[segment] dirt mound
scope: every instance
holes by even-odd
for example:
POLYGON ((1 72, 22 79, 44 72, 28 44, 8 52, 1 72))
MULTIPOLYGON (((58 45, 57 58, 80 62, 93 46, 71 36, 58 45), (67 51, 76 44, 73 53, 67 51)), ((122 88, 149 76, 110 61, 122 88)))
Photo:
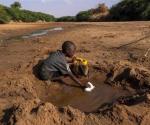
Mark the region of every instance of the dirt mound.
POLYGON ((55 106, 50 103, 40 103, 40 100, 36 99, 34 100, 30 100, 20 104, 16 105, 8 110, 10 110, 9 117, 9 119, 3 119, 3 123, 5 124, 14 125, 14 124, 19 125, 42 125, 40 124, 45 125, 80 125, 78 124, 83 125, 84 123, 84 121, 85 115, 79 111, 70 107, 60 108, 55 107, 55 106), (13 107, 13 111, 12 109, 13 107))
MULTIPOLYGON (((117 125, 120 124, 125 125, 129 124, 132 125, 139 124, 141 120, 141 119, 140 115, 142 114, 139 114, 135 111, 131 110, 131 108, 127 106, 123 105, 116 105, 113 107, 114 108, 108 111, 104 114, 103 114, 105 117, 110 118, 110 119, 113 123, 117 125)), ((132 108, 133 110, 133 107, 132 108)))
MULTIPOLYGON (((1 114, 1 123, 5 125, 32 125, 50 125, 48 124, 57 125, 92 125, 90 124, 99 125, 103 124, 106 125, 115 124, 113 125, 140 124, 145 125, 149 119, 148 119, 150 107, 149 109, 149 81, 150 71, 143 66, 124 61, 117 62, 113 62, 103 61, 105 62, 97 63, 92 67, 91 71, 93 75, 91 78, 96 83, 96 89, 93 93, 89 94, 82 92, 79 88, 69 87, 65 85, 56 83, 51 86, 47 86, 41 81, 29 73, 30 74, 21 74, 17 76, 10 74, 4 77, 2 81, 3 85, 0 89, 0 96, 8 100, 1 100, 1 106, 3 110, 3 114, 1 114), (66 98, 64 97, 68 97, 64 104, 66 103, 71 104, 73 96, 75 98, 77 107, 79 103, 81 107, 86 107, 84 101, 89 103, 89 107, 93 104, 99 107, 92 112, 88 113, 84 113, 80 110, 73 108, 69 106, 54 106, 54 99, 58 103, 66 98), (134 93, 129 96, 126 94, 118 95, 125 90, 122 89, 124 88, 131 91, 131 88, 135 90, 134 93), (113 92, 109 98, 113 100, 109 103, 105 95, 109 96, 110 90, 113 92), (87 101, 91 99, 93 99, 92 104, 87 101), (100 95, 96 93, 102 93, 102 99, 100 95), (119 87, 120 92, 115 88, 119 87), (117 91, 117 95, 113 94, 113 93, 117 91), (105 84, 104 82, 111 84, 109 85, 105 84), (45 101, 41 100, 46 97, 45 101), (58 93, 56 98, 55 93, 58 93), (100 104, 102 100, 102 106, 100 104), (84 103, 81 105, 80 103, 84 103), (3 106, 3 102, 5 105, 3 106)), ((71 86, 71 81, 68 81, 71 86)), ((32 66, 34 62, 33 61, 32 66)))
POLYGON ((0 96, 4 98, 7 97, 22 97, 27 100, 27 99, 31 99, 37 97, 37 95, 35 91, 35 89, 31 80, 29 77, 24 75, 25 76, 18 75, 17 78, 13 77, 15 78, 10 78, 6 77, 5 81, 3 77, 2 85, 3 84, 3 86, 1 86, 0 90, 1 92, 0 96))
POLYGON ((136 89, 148 88, 150 87, 150 70, 149 70, 144 67, 140 65, 135 64, 128 62, 123 62, 122 61, 115 63, 115 64, 108 74, 108 80, 107 78, 106 82, 112 85, 118 85, 118 86, 120 85, 126 87, 130 86, 136 89))
POLYGON ((129 106, 117 104, 112 107, 114 108, 111 108, 111 109, 104 112, 100 114, 100 117, 103 117, 109 121, 113 123, 112 124, 118 125, 122 124, 120 125, 128 125, 126 124, 134 125, 138 124, 142 125, 146 125, 149 121, 150 120, 146 117, 148 117, 150 112, 149 111, 150 107, 149 109, 149 104, 143 103, 139 104, 141 105, 137 105, 129 106))
POLYGON ((54 125, 87 125, 91 124, 102 125, 100 124, 108 125, 112 124, 116 125, 120 125, 120 124, 124 125, 129 124, 133 125, 141 123, 145 125, 145 120, 147 120, 146 116, 147 118, 149 108, 145 107, 142 108, 143 112, 141 113, 142 112, 136 109, 140 106, 136 106, 130 107, 123 105, 117 105, 113 106, 113 108, 102 113, 93 114, 89 114, 87 115, 83 113, 76 109, 74 109, 70 107, 58 108, 53 105, 50 103, 41 103, 40 100, 37 99, 33 100, 29 100, 23 103, 14 106, 9 109, 7 109, 7 115, 8 115, 6 120, 6 116, 3 117, 3 124, 7 124, 12 125, 16 124, 17 125, 27 125, 25 124, 32 125, 42 125, 40 124, 47 125, 51 124, 54 125))
MULTIPOLYGON (((53 97, 56 91, 60 92, 60 95, 64 96, 69 94, 68 98, 79 97, 80 95, 83 99, 87 96, 88 100, 95 98, 94 100, 99 103, 100 101, 96 99, 101 98, 96 94, 104 89, 98 89, 90 95, 90 94, 85 95, 80 89, 71 87, 70 86, 68 90, 68 86, 56 84, 50 87, 46 86, 43 82, 35 78, 33 74, 21 74, 17 76, 12 74, 10 74, 2 79, 2 84, 0 90, 1 91, 0 96, 1 97, 8 100, 0 100, 3 112, 1 115, 1 123, 4 125, 39 125, 43 124, 44 125, 92 125, 90 124, 99 125, 103 124, 106 125, 120 125, 120 124, 124 125, 129 124, 133 125, 138 124, 146 125, 147 121, 149 121, 148 117, 150 108, 149 107, 149 91, 142 91, 141 90, 139 94, 139 88, 142 90, 146 88, 149 90, 149 80, 148 82, 150 71, 142 66, 127 62, 123 61, 119 62, 112 62, 112 63, 104 61, 93 66, 91 72, 94 74, 92 78, 96 84, 97 87, 101 86, 102 88, 104 83, 101 83, 102 81, 108 83, 114 87, 114 85, 121 88, 132 88, 137 91, 134 95, 128 96, 119 97, 117 93, 117 99, 109 103, 105 103, 93 112, 88 113, 84 113, 77 109, 73 108, 69 106, 62 107, 58 107, 54 106, 51 102, 53 99, 46 101, 42 101, 40 97, 40 93, 43 93, 49 97, 53 97), (66 93, 63 94, 64 89, 66 93), (107 76, 103 75, 107 73, 107 76), (75 93, 72 96, 73 91, 75 93)), ((105 90, 110 90, 108 85, 105 90)), ((58 98, 62 96, 57 95, 58 98)), ((104 95, 102 96, 107 100, 104 95)), ((56 100, 59 102, 57 97, 56 100)), ((93 101, 94 105, 96 103, 93 101)), ((82 103, 84 104, 84 100, 82 103)))

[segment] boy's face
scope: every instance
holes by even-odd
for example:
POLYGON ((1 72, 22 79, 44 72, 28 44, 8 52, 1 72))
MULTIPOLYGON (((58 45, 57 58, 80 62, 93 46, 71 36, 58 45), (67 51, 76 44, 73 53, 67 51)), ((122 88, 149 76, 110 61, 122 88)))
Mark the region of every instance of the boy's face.
POLYGON ((72 48, 68 50, 66 54, 66 56, 71 58, 75 55, 76 49, 74 48, 72 48))

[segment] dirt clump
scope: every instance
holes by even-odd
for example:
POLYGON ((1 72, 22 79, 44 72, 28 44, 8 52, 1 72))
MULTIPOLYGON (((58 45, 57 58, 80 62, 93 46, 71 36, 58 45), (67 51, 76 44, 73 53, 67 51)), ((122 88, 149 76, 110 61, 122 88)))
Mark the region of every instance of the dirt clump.
POLYGON ((19 76, 16 78, 8 78, 6 79, 8 80, 2 81, 6 83, 3 83, 3 87, 2 85, 0 89, 1 93, 0 96, 4 98, 9 97, 22 97, 26 100, 31 99, 37 97, 37 95, 35 91, 35 89, 33 85, 31 80, 26 76, 19 76))
POLYGON ((118 61, 120 62, 116 62, 114 66, 110 71, 108 74, 108 78, 107 78, 106 82, 112 85, 118 85, 118 86, 120 85, 126 87, 130 85, 130 86, 134 88, 138 89, 142 88, 141 89, 145 87, 146 88, 150 87, 150 70, 149 70, 146 68, 140 65, 134 64, 130 62, 126 61, 118 61))
POLYGON ((105 114, 102 114, 113 122, 113 124, 119 125, 120 124, 127 125, 125 124, 135 125, 133 124, 138 124, 141 120, 140 114, 136 113, 135 111, 131 111, 131 107, 130 107, 123 105, 116 105, 110 110, 105 112, 105 114))
POLYGON ((25 102, 14 106, 14 110, 8 115, 10 115, 9 119, 7 119, 8 121, 3 120, 3 121, 5 124, 14 125, 14 124, 19 125, 42 125, 50 125, 48 124, 55 125, 82 125, 84 124, 84 120, 85 116, 83 112, 82 114, 79 110, 74 109, 70 107, 58 108, 53 105, 50 103, 41 103, 40 100, 36 99, 32 99, 34 100, 29 100, 25 102))

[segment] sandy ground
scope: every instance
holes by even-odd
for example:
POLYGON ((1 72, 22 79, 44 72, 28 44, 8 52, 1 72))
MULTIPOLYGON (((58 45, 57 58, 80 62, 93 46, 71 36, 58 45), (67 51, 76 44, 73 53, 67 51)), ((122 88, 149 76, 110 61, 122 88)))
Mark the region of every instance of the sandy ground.
POLYGON ((0 25, 0 119, 1 119, 0 123, 4 125, 31 125, 50 125, 101 125, 125 125, 129 124, 134 125, 148 125, 150 120, 149 116, 150 114, 150 107, 149 101, 143 101, 135 105, 119 104, 115 104, 108 110, 104 110, 102 113, 99 109, 96 112, 86 113, 68 106, 64 107, 58 107, 51 104, 51 100, 46 101, 42 101, 42 97, 48 93, 56 94, 52 91, 59 91, 61 86, 62 85, 54 84, 50 88, 41 81, 36 78, 33 67, 37 65, 39 61, 47 57, 49 52, 55 50, 60 49, 63 41, 68 40, 74 41, 78 48, 77 53, 78 56, 83 57, 89 60, 91 66, 100 73, 109 73, 112 65, 115 67, 113 72, 114 78, 126 67, 139 74, 135 76, 138 80, 143 78, 145 81, 145 71, 149 79, 150 61, 150 53, 147 53, 150 46, 150 38, 143 39, 139 41, 137 40, 150 35, 150 22, 122 22, 116 23, 112 22, 110 23, 60 23, 38 24, 14 24, 0 25), (50 28, 51 27, 63 27, 64 31, 56 31, 50 32, 46 35, 27 39, 20 39, 18 36, 30 33, 37 30, 50 28))

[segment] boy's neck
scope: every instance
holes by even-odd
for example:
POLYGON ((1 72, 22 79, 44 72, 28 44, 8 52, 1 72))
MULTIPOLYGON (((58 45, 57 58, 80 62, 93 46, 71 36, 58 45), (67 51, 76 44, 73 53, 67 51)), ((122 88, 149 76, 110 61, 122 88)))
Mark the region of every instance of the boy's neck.
POLYGON ((68 56, 65 54, 66 53, 62 51, 64 50, 60 50, 65 56, 66 57, 68 56))

